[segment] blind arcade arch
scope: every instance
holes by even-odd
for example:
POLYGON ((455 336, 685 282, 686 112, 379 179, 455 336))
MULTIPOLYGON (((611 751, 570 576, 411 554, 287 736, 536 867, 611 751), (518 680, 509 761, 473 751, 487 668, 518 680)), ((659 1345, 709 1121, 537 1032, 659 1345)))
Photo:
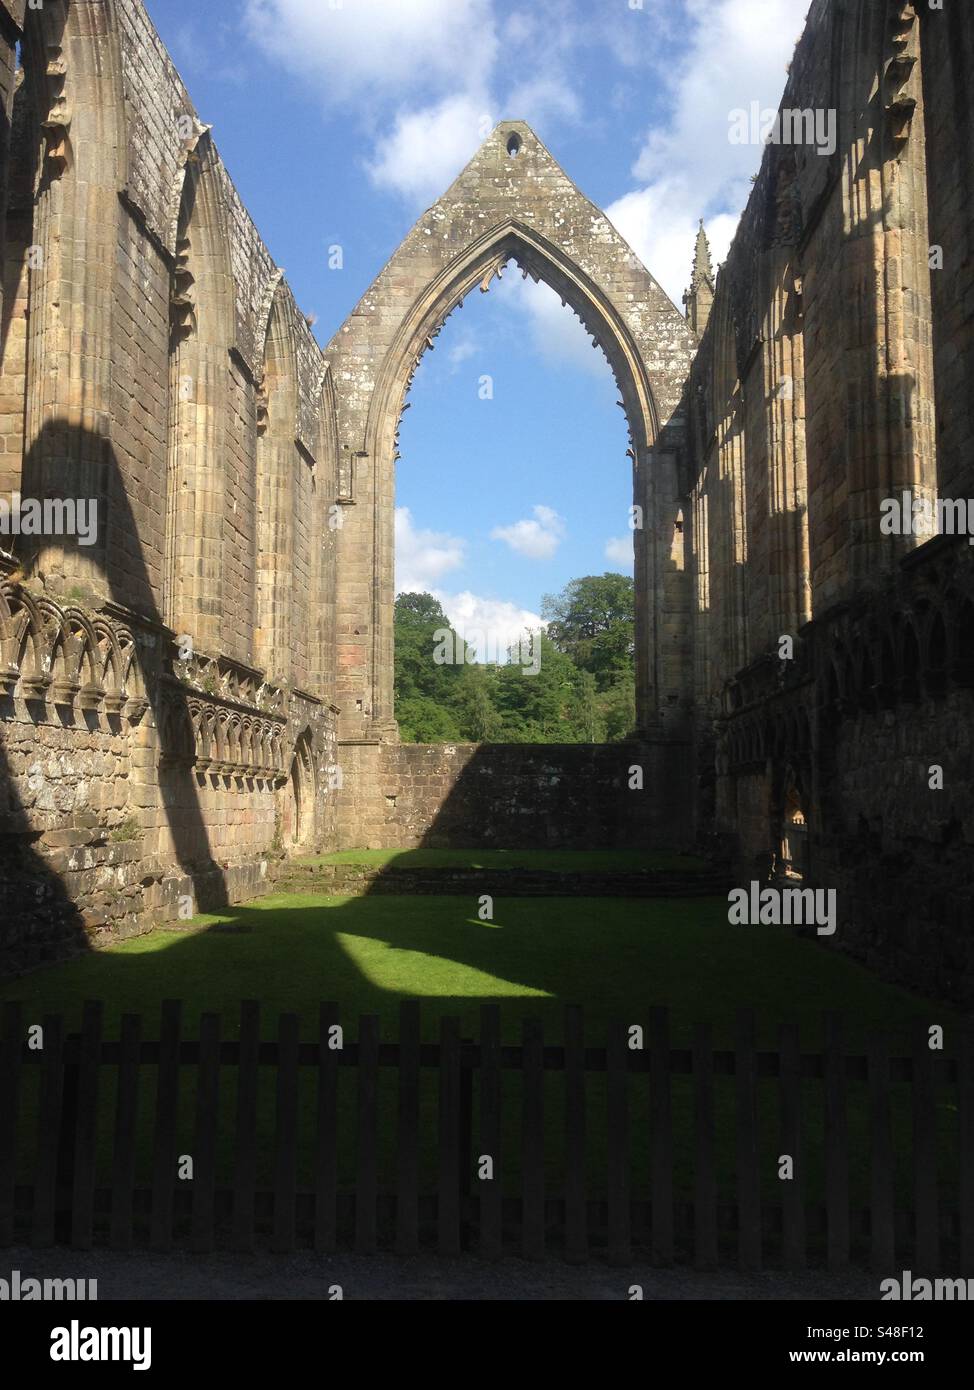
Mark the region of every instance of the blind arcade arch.
POLYGON ((475 286, 485 289, 508 261, 548 284, 579 317, 612 367, 629 424, 635 502, 644 523, 635 533, 637 716, 644 732, 681 733, 689 688, 688 602, 682 565, 675 559, 673 540, 682 503, 679 461, 684 437, 683 391, 697 342, 695 333, 603 213, 578 190, 527 124, 510 120, 497 126, 444 195, 420 218, 326 349, 336 388, 344 509, 339 541, 338 634, 338 697, 344 738, 394 740, 397 734, 393 711, 394 491, 397 432, 406 394, 417 364, 448 317, 475 286))

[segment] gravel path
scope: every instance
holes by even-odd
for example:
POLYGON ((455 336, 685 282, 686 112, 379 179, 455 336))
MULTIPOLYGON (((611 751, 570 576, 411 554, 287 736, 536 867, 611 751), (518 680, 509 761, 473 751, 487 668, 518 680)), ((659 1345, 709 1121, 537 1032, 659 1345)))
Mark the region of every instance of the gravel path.
POLYGON ((262 1254, 161 1254, 63 1250, 41 1251, 13 1248, 0 1255, 0 1279, 18 1269, 23 1277, 98 1279, 98 1299, 181 1300, 326 1299, 331 1285, 340 1285, 345 1299, 415 1301, 486 1300, 626 1300, 631 1285, 641 1285, 646 1300, 878 1300, 878 1278, 858 1271, 839 1276, 822 1272, 745 1274, 737 1272, 701 1273, 684 1267, 665 1271, 639 1264, 617 1269, 595 1261, 576 1268, 554 1260, 533 1264, 513 1257, 492 1265, 471 1256, 460 1258, 335 1255, 323 1256, 305 1252, 289 1256, 262 1254))

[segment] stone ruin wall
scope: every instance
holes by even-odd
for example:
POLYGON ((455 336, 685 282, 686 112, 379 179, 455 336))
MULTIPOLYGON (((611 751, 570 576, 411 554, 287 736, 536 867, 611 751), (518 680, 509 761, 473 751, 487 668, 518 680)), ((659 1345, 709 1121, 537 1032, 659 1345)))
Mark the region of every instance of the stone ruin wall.
MULTIPOLYGON (((839 941, 879 968, 964 999, 971 990, 971 718, 974 576, 966 544, 879 534, 878 502, 903 487, 925 497, 974 495, 970 385, 974 134, 966 81, 974 56, 974 17, 968 7, 814 0, 781 106, 838 111, 838 146, 831 158, 799 146, 769 146, 725 266, 690 308, 702 338, 685 390, 666 397, 665 459, 636 459, 637 494, 666 512, 652 561, 645 546, 641 649, 662 661, 640 673, 642 695, 682 729, 669 748, 652 747, 660 782, 686 789, 682 804, 657 798, 623 825, 612 810, 618 750, 399 747, 386 709, 365 708, 391 671, 392 646, 368 593, 391 559, 359 545, 368 503, 391 507, 390 474, 370 472, 363 431, 380 364, 356 362, 352 341, 323 354, 224 171, 212 133, 201 123, 139 0, 49 0, 40 13, 0 0, 0 114, 4 310, 0 394, 0 493, 95 496, 102 524, 96 546, 32 545, 2 557, 0 712, 2 719, 0 953, 17 967, 178 913, 261 891, 288 849, 491 839, 550 845, 555 808, 544 789, 572 779, 561 842, 591 843, 575 778, 594 789, 596 835, 615 842, 670 843, 676 815, 695 813, 698 842, 717 836, 748 873, 775 856, 787 799, 797 797, 808 822, 808 865, 814 881, 838 887, 844 907, 839 941), (782 633, 795 637, 795 660, 782 667, 775 648, 782 633), (944 791, 926 790, 929 765, 944 766, 944 791), (929 245, 944 247, 945 271, 929 270, 929 245), (329 791, 333 763, 342 766, 344 789, 329 791), (15 45, 23 38, 24 76, 15 73, 15 45)), ((377 442, 393 450, 397 407, 393 388, 377 442)), ((487 184, 503 151, 483 151, 487 184)))
POLYGON ((807 823, 807 865, 814 883, 837 888, 841 920, 835 943, 893 977, 968 1003, 974 996, 974 824, 968 803, 974 768, 972 673, 974 626, 974 564, 966 538, 886 536, 879 531, 880 501, 908 489, 916 497, 974 497, 971 420, 974 187, 972 118, 966 79, 974 52, 974 16, 967 7, 884 4, 835 5, 816 0, 795 53, 782 106, 837 109, 839 140, 833 159, 802 148, 769 147, 717 287, 691 378, 690 509, 693 517, 694 649, 700 762, 717 768, 709 823, 737 852, 741 879, 765 871, 779 849, 787 798, 797 792, 807 823), (785 633, 796 639, 795 661, 778 660, 778 640, 785 633), (943 247, 944 270, 931 269, 929 247, 943 247), (928 786, 933 766, 943 767, 943 790, 928 786))
POLYGON ((635 742, 611 745, 562 744, 540 745, 491 744, 395 745, 375 743, 348 744, 342 748, 342 768, 346 781, 338 832, 338 848, 402 848, 431 847, 581 849, 658 847, 684 851, 693 844, 685 747, 635 742), (666 800, 659 793, 661 786, 682 786, 687 790, 684 804, 666 800))
POLYGON ((40 12, 6 5, 0 26, 4 113, 4 329, 0 418, 0 493, 96 498, 99 523, 96 545, 23 537, 3 556, 0 616, 3 778, 0 811, 0 956, 20 969, 97 939, 262 891, 283 848, 325 844, 334 838, 334 801, 324 769, 336 759, 333 698, 334 539, 326 520, 336 494, 334 396, 324 356, 234 189, 216 149, 139 0, 50 0, 40 12), (23 71, 16 75, 14 44, 23 38, 23 71))

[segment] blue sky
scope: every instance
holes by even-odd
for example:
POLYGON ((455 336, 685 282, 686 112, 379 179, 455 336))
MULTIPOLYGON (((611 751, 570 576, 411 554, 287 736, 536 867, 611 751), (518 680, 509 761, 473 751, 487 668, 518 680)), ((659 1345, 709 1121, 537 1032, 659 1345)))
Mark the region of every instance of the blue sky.
MULTIPOLYGON (((678 305, 688 278, 697 218, 704 217, 717 262, 724 256, 762 151, 728 141, 729 114, 734 108, 777 105, 809 0, 339 0, 145 0, 251 213, 324 346, 421 213, 443 192, 497 120, 526 119, 583 192, 602 207, 678 305), (342 246, 342 269, 328 269, 328 247, 342 246)), ((539 612, 542 595, 583 574, 632 569, 626 519, 632 495, 626 428, 608 367, 574 318, 545 287, 523 282, 514 267, 488 295, 471 294, 419 366, 403 423, 397 489, 397 587, 431 589, 457 625, 511 636, 539 612), (481 399, 480 378, 492 377, 493 398, 481 399)))

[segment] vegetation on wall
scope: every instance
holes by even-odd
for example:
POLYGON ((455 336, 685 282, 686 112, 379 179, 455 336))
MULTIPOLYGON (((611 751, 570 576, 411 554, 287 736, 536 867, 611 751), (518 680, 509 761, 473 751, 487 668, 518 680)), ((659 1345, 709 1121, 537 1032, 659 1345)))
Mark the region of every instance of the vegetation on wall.
POLYGON ((403 742, 437 743, 451 741, 529 743, 616 742, 632 734, 635 722, 633 621, 634 580, 617 573, 572 580, 560 594, 545 596, 541 609, 548 628, 529 635, 507 663, 477 661, 471 647, 453 631, 439 601, 429 593, 399 594, 395 609, 395 709, 403 742))

